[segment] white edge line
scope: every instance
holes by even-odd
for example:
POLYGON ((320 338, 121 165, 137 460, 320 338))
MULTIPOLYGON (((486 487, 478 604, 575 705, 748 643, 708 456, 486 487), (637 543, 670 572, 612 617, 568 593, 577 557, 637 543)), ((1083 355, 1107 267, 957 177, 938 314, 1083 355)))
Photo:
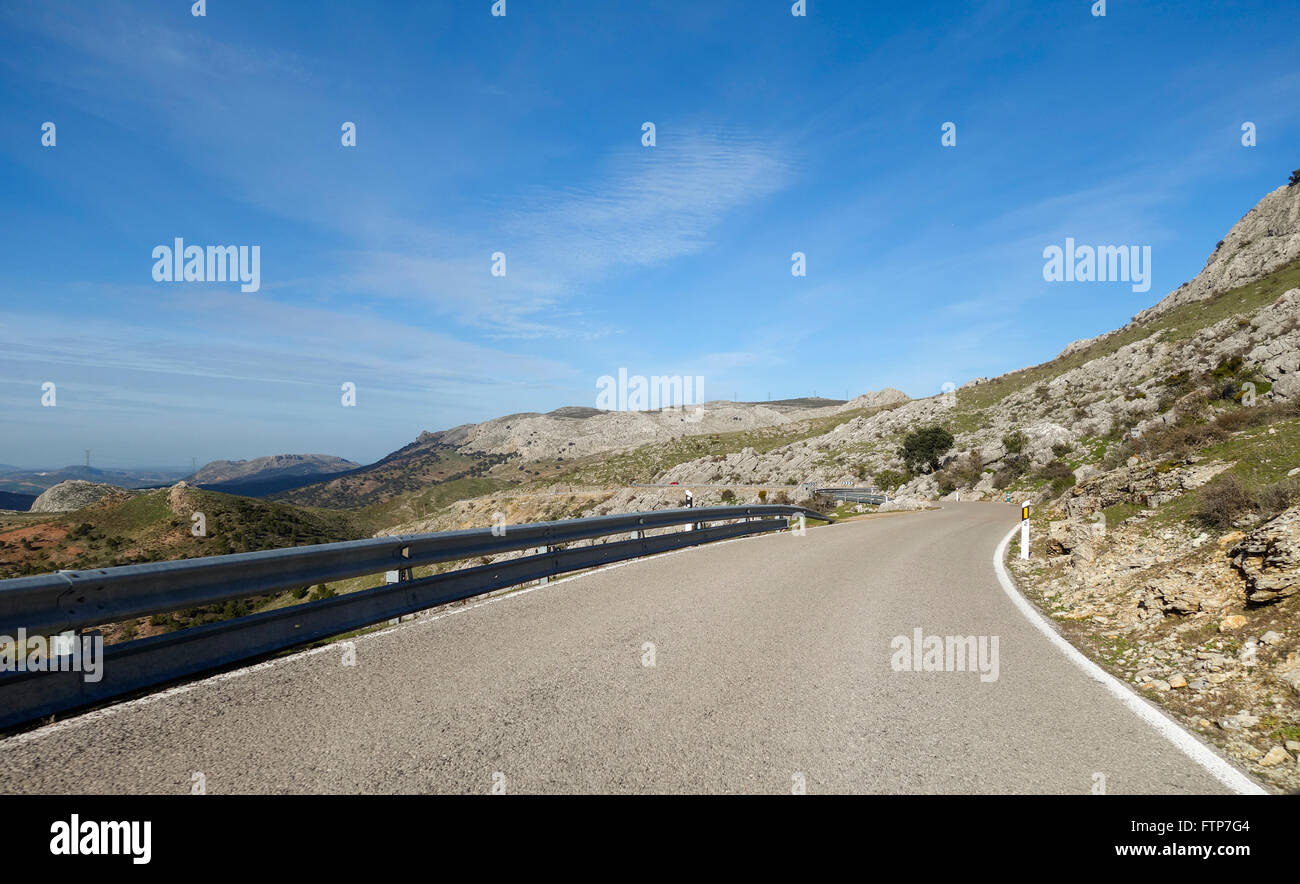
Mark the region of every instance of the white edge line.
POLYGON ((1020 612, 1072 662, 1091 679, 1105 687, 1111 695, 1224 785, 1238 794, 1267 795, 1267 791, 1170 718, 1090 659, 1072 644, 1021 594, 1008 574, 1003 561, 1010 539, 1021 529, 1018 523, 1003 539, 994 553, 994 567, 1002 588, 1020 612))
POLYGON ((677 555, 733 543, 789 534, 789 529, 779 529, 772 532, 726 539, 635 558, 600 566, 561 578, 523 588, 507 587, 477 601, 434 613, 427 609, 416 613, 412 621, 285 655, 259 663, 195 680, 87 712, 0 739, 0 753, 66 730, 84 726, 138 707, 152 704, 208 686, 333 650, 344 643, 354 643, 429 624, 453 615, 466 612, 508 599, 522 597, 540 589, 549 588, 600 573, 664 557, 677 555))

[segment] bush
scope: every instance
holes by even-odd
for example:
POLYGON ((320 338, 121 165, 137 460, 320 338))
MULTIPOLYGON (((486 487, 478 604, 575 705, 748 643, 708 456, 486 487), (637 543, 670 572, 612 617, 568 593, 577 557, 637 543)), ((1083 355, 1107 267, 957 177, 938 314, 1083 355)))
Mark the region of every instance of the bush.
POLYGON ((999 490, 1005 489, 1027 472, 1030 464, 1028 457, 1017 455, 1005 459, 1003 465, 995 474, 993 482, 994 487, 999 490))
POLYGON ((1066 463, 1057 459, 1042 466, 1036 473, 1038 478, 1049 481, 1052 496, 1057 497, 1076 484, 1076 479, 1073 472, 1066 463))
POLYGON ((973 486, 979 482, 983 474, 983 464, 982 453, 977 449, 972 449, 952 467, 952 473, 958 484, 962 486, 973 486))
POLYGON ((832 511, 837 507, 834 498, 825 494, 816 494, 803 504, 804 507, 823 513, 827 513, 832 511))
POLYGON ((911 432, 905 438, 899 454, 907 466, 914 471, 926 468, 933 472, 939 469, 941 459, 952 447, 955 440, 949 432, 938 425, 911 432))
POLYGON ((316 601, 334 597, 338 594, 336 591, 330 587, 324 584, 320 584, 313 589, 309 597, 309 601, 316 601))
POLYGON ((958 486, 957 480, 950 470, 945 469, 940 471, 935 474, 938 486, 939 494, 944 495, 952 493, 958 486))
POLYGON ((1023 451, 1029 440, 1025 434, 1020 430, 1016 430, 1002 437, 1002 442, 1008 454, 1019 454, 1023 451))
POLYGON ((1038 469, 1037 476, 1041 479, 1052 480, 1064 478, 1073 478, 1073 472, 1066 463, 1058 459, 1047 463, 1038 469))
POLYGON ((1254 496, 1257 508, 1262 518, 1266 520, 1271 519, 1290 507, 1300 500, 1300 483, 1294 480, 1287 480, 1266 487, 1254 496))
POLYGON ((1072 447, 1068 443, 1058 442, 1053 445, 1051 450, 1054 456, 1059 459, 1064 457, 1072 451, 1072 447))
POLYGON ((907 482, 909 477, 905 473, 890 469, 885 469, 877 472, 874 477, 874 484, 878 490, 887 491, 891 491, 907 482))
POLYGON ((1221 474, 1201 489, 1197 508, 1194 513, 1194 518, 1209 526, 1222 529, 1230 528, 1236 520, 1255 509, 1255 502, 1241 481, 1236 476, 1229 474, 1221 474))
POLYGON ((760 489, 758 493, 758 497, 761 502, 766 502, 767 496, 767 489, 760 489))
POLYGON ((1300 184, 1300 169, 1292 171, 1289 181, 1289 186, 1295 186, 1300 184))
POLYGON ((720 498, 723 503, 728 504, 734 503, 735 499, 735 493, 729 488, 722 490, 720 498))

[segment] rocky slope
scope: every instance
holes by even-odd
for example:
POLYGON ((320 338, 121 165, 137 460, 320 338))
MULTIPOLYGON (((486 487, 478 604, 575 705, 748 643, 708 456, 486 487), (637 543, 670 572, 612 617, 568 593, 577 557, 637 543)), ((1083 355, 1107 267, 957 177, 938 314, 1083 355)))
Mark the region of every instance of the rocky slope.
POLYGON ((221 460, 209 462, 187 479, 189 484, 202 486, 229 483, 246 483, 284 477, 321 477, 357 468, 360 464, 336 456, 316 454, 280 454, 245 460, 221 460))
POLYGON ((373 505, 432 485, 484 478, 487 490, 559 476, 583 458, 603 458, 645 446, 666 445, 677 440, 761 430, 827 418, 852 410, 907 402, 906 394, 889 389, 862 395, 848 403, 836 400, 804 400, 764 403, 709 402, 683 410, 631 411, 600 411, 594 408, 566 407, 546 414, 524 413, 420 435, 414 442, 366 467, 328 481, 276 495, 277 499, 295 503, 342 508, 373 505))
POLYGON ((1229 231, 1210 256, 1204 268, 1195 279, 1171 293, 1154 306, 1136 316, 1134 321, 1139 322, 1165 313, 1179 306, 1199 301, 1256 280, 1300 258, 1300 204, 1295 197, 1296 188, 1284 186, 1267 195, 1229 231))
POLYGON ((122 498, 129 496, 127 490, 112 485, 81 480, 67 480, 51 487, 38 496, 31 504, 30 511, 34 513, 58 513, 78 510, 107 498, 122 498))

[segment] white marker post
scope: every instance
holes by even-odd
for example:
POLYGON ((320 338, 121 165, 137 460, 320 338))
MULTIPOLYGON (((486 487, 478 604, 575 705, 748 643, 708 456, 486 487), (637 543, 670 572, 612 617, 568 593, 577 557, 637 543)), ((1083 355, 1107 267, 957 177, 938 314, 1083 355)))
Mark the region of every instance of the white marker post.
POLYGON ((1022 518, 1020 544, 1020 558, 1026 560, 1030 558, 1029 551, 1029 527, 1030 503, 1025 501, 1022 505, 1022 518))
MULTIPOLYGON (((685 500, 687 508, 693 508, 694 504, 693 493, 688 488, 685 492, 685 500)), ((688 524, 684 527, 686 532, 692 531, 694 528, 694 524, 688 524)))
MULTIPOLYGON (((389 570, 385 572, 385 585, 398 583, 401 579, 400 570, 389 570)), ((401 623, 401 617, 389 619, 388 624, 395 626, 401 623)))

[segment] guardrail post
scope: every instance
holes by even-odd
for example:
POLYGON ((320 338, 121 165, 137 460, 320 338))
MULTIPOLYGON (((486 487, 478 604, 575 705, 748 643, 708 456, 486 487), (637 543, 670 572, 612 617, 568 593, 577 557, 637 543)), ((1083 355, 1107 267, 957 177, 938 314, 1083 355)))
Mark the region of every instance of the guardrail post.
MULTIPOLYGON (((403 568, 405 569, 390 570, 385 573, 385 585, 408 581, 412 578, 411 568, 403 568)), ((388 620, 389 625, 398 625, 403 618, 399 617, 388 620)), ((415 615, 409 615, 413 618, 415 615)))
MULTIPOLYGON (((538 548, 538 554, 543 556, 548 554, 552 551, 549 545, 545 545, 538 548)), ((538 581, 539 585, 549 584, 549 576, 543 576, 538 581)))

